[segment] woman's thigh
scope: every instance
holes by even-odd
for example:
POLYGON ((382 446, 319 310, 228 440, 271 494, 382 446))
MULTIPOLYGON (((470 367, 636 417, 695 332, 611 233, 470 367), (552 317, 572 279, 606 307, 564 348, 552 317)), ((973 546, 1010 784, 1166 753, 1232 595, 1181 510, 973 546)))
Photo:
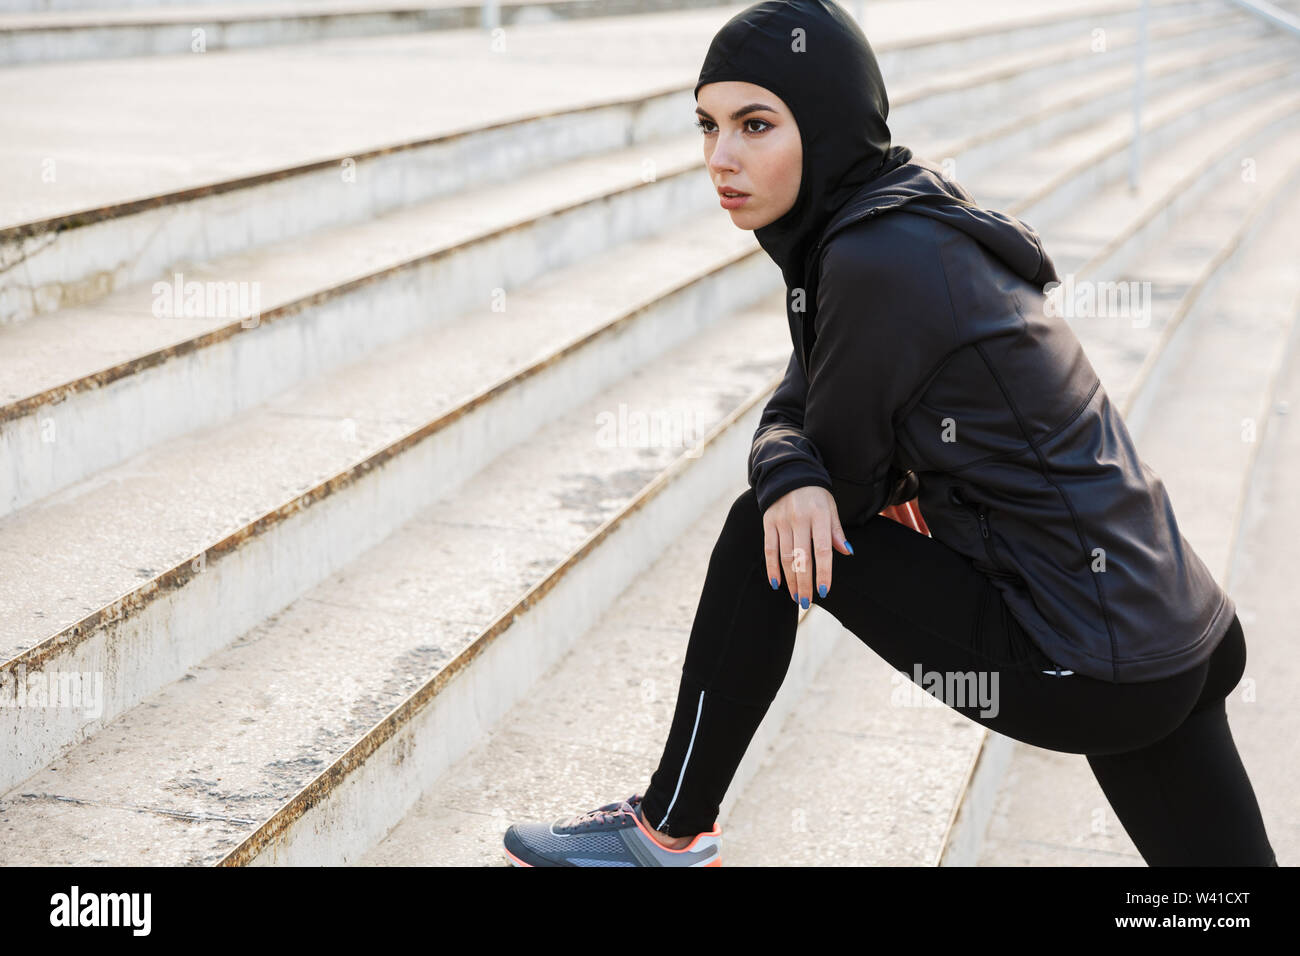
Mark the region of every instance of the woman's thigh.
POLYGON ((999 589, 965 557, 943 543, 878 514, 865 523, 844 528, 854 555, 834 554, 831 586, 826 597, 812 598, 894 668, 957 711, 1005 735, 1042 748, 1075 753, 1113 753, 1144 746, 1175 730, 1195 704, 1205 680, 1208 663, 1166 680, 1134 684, 1116 684, 1075 674, 1052 675, 1053 662, 1039 649, 1008 608, 999 589))

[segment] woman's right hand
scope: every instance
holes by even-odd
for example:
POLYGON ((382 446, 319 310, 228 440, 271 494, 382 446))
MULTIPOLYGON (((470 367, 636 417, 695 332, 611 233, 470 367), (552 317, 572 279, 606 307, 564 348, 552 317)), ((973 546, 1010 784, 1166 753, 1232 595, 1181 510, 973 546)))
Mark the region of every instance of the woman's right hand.
POLYGON ((832 557, 834 550, 847 555, 852 554, 839 520, 835 499, 829 490, 816 484, 793 489, 773 503, 763 515, 764 549, 769 582, 779 579, 783 569, 788 592, 804 607, 809 606, 816 586, 819 595, 824 597, 832 584, 832 557))

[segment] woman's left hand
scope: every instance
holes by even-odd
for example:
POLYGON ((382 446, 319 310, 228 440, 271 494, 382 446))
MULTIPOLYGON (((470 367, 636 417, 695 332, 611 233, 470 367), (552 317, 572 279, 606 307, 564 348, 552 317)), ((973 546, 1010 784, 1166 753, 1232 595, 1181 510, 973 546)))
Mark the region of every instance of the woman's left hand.
POLYGON ((792 599, 798 599, 802 607, 811 605, 814 583, 823 598, 831 586, 833 550, 848 555, 852 554, 840 523, 835 499, 829 490, 817 485, 797 487, 776 500, 763 514, 764 548, 769 581, 779 579, 779 570, 784 569, 786 584, 792 599))

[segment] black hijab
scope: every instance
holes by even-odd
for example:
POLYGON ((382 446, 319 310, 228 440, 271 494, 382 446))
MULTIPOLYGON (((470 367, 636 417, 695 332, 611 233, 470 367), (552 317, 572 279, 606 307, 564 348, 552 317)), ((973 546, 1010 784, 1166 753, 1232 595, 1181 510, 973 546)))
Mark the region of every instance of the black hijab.
MULTIPOLYGON (((891 146, 886 91, 874 53, 857 23, 838 4, 824 0, 765 0, 743 10, 728 21, 713 38, 695 88, 696 99, 701 85, 721 81, 744 81, 765 87, 781 98, 794 115, 802 142, 802 174, 799 192, 792 208, 772 223, 754 230, 756 240, 781 269, 787 288, 787 310, 793 329, 793 291, 807 289, 806 270, 813 265, 807 260, 832 216, 865 184, 907 162, 913 155, 908 147, 891 146)), ((804 301, 803 313, 813 310, 811 304, 804 301)))

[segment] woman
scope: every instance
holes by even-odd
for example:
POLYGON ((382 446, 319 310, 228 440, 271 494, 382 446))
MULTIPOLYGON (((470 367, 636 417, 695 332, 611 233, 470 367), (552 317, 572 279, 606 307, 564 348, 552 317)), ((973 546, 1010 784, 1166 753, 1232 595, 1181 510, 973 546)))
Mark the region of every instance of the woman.
POLYGON ((1059 279, 1034 230, 1010 216, 980 208, 961 187, 889 139, 887 97, 873 52, 854 20, 827 0, 766 0, 728 20, 711 44, 695 90, 708 170, 735 225, 750 230, 783 272, 793 349, 785 377, 763 412, 749 460, 750 488, 734 502, 713 552, 685 658, 674 717, 660 763, 645 792, 563 821, 512 825, 504 836, 507 854, 516 865, 719 865, 721 831, 715 820, 727 786, 789 667, 800 606, 818 603, 900 672, 975 675, 997 689, 997 702, 944 699, 957 712, 1032 746, 1085 755, 1128 833, 1149 865, 1276 865, 1253 791, 1228 729, 1224 700, 1243 675, 1246 645, 1234 604, 1180 534, 1162 482, 1143 462, 1068 324, 1045 315, 1044 286, 1059 279), (883 508, 917 497, 931 538, 879 513, 883 508))

